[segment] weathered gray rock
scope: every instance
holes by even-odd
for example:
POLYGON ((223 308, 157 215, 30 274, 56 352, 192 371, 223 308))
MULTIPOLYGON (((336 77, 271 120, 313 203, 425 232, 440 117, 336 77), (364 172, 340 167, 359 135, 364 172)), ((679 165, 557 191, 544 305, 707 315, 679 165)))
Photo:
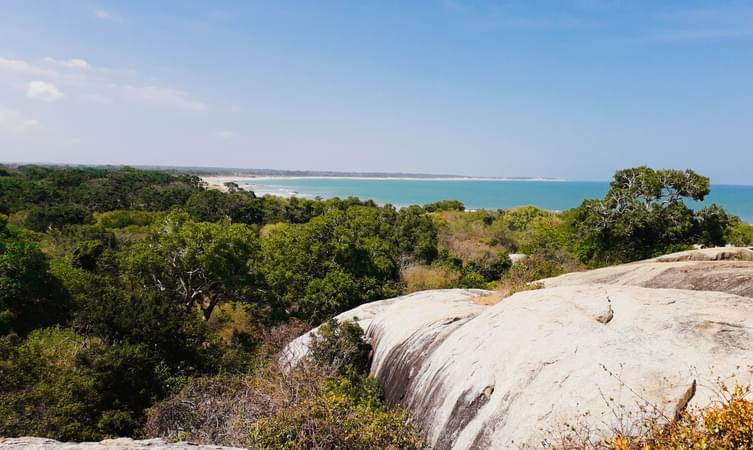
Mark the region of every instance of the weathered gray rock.
MULTIPOLYGON (((399 297, 367 303, 336 316, 335 319, 342 321, 348 320, 355 321, 365 330, 367 330, 373 318, 394 304, 409 300, 437 302, 429 308, 432 312, 445 315, 454 310, 452 305, 462 305, 468 307, 468 300, 489 291, 474 289, 449 289, 418 292, 399 297)), ((283 367, 288 368, 296 366, 304 361, 307 355, 312 334, 317 333, 318 326, 292 341, 283 351, 278 363, 283 367)), ((471 304, 474 313, 480 311, 484 307, 471 304)))
POLYGON ((98 442, 66 443, 50 439, 33 437, 23 437, 19 438, 0 438, 0 449, 46 450, 108 450, 112 449, 119 450, 229 450, 242 450, 236 448, 207 445, 199 445, 187 442, 167 443, 161 439, 135 440, 128 438, 111 439, 98 442))
MULTIPOLYGON (((370 310, 366 335, 374 347, 371 372, 382 382, 388 404, 399 404, 411 411, 435 449, 516 448, 539 448, 567 424, 577 423, 596 437, 605 437, 649 410, 670 419, 688 405, 705 406, 718 399, 713 383, 721 376, 728 384, 753 382, 750 367, 753 362, 753 300, 749 298, 753 271, 744 256, 718 257, 721 253, 735 250, 704 250, 700 255, 685 253, 628 265, 545 280, 547 288, 519 293, 489 307, 473 300, 484 291, 453 290, 427 291, 375 304, 370 310)), ((303 346, 297 356, 306 355, 303 346)))
POLYGON ((681 252, 635 263, 616 266, 584 272, 566 274, 559 277, 541 280, 546 287, 554 287, 593 284, 623 285, 656 288, 667 288, 725 292, 753 298, 753 250, 745 248, 728 248, 724 247, 681 252))

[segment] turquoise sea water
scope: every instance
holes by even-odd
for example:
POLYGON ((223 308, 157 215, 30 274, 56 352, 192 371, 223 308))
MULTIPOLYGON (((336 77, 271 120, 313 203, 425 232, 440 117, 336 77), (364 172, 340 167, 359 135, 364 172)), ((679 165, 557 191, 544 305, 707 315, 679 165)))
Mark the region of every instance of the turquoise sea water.
MULTIPOLYGON (((325 198, 354 196, 364 199, 371 199, 381 204, 389 203, 398 206, 428 203, 445 199, 461 200, 469 209, 487 209, 508 208, 523 205, 534 205, 545 209, 561 211, 577 206, 585 199, 602 198, 608 189, 608 182, 541 181, 469 180, 342 179, 300 178, 283 179, 250 179, 239 184, 260 194, 291 195, 308 198, 319 197, 325 198)), ((748 222, 753 224, 753 186, 715 185, 704 203, 692 205, 698 207, 704 204, 716 203, 748 222)))

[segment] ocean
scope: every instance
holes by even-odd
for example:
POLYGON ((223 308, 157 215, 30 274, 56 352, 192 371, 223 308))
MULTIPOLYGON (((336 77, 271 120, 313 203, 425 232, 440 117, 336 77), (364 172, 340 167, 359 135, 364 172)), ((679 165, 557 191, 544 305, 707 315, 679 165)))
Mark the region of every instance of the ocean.
MULTIPOLYGON (((259 195, 269 194, 307 198, 319 197, 323 198, 355 196, 364 199, 370 199, 380 204, 392 204, 399 207, 415 204, 424 204, 445 199, 461 200, 468 209, 491 209, 508 208, 524 205, 534 205, 548 210, 561 211, 577 206, 585 199, 602 198, 608 189, 608 182, 489 180, 467 179, 373 179, 351 178, 255 178, 238 182, 242 187, 253 190, 259 195)), ((753 186, 713 185, 709 196, 701 203, 691 202, 691 207, 699 208, 712 203, 716 203, 749 223, 753 223, 753 186)))

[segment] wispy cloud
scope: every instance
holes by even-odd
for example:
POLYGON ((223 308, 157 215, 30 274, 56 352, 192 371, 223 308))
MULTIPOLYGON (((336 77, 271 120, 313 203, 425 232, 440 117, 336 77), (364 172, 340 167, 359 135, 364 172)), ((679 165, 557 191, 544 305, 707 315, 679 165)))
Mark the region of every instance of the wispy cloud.
POLYGON ((63 99, 64 95, 58 88, 56 85, 43 81, 36 80, 29 82, 26 94, 28 98, 49 102, 54 102, 63 99))
POLYGON ((156 103, 196 112, 204 112, 207 108, 206 104, 198 100, 194 99, 191 95, 184 91, 165 87, 151 86, 133 86, 130 85, 122 87, 130 97, 156 103))
POLYGON ((50 70, 32 64, 23 60, 0 58, 0 71, 13 72, 23 74, 47 76, 55 76, 58 74, 54 71, 50 70))
POLYGON ((215 136, 220 139, 227 140, 232 139, 235 135, 235 133, 231 131, 227 130, 222 130, 215 132, 215 136))
POLYGON ((79 58, 73 58, 66 60, 58 60, 47 56, 44 60, 49 63, 57 65, 71 69, 82 70, 88 70, 92 69, 91 64, 87 61, 83 59, 79 58))
POLYGON ((0 133, 15 136, 20 136, 27 135, 42 129, 40 122, 36 120, 27 118, 20 113, 18 111, 0 106, 0 133))

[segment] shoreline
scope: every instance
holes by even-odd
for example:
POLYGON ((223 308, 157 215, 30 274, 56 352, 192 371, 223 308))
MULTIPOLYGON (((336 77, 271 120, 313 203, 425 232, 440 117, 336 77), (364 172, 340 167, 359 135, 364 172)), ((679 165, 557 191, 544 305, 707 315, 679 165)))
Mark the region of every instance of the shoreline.
POLYGON ((229 175, 225 176, 219 175, 199 176, 201 179, 209 184, 215 184, 227 182, 262 180, 297 180, 301 179, 342 180, 364 180, 387 181, 391 180, 402 181, 526 181, 549 182, 567 182, 567 179, 555 178, 511 178, 489 177, 401 177, 337 176, 283 176, 271 175, 255 176, 251 175, 247 176, 229 175))

